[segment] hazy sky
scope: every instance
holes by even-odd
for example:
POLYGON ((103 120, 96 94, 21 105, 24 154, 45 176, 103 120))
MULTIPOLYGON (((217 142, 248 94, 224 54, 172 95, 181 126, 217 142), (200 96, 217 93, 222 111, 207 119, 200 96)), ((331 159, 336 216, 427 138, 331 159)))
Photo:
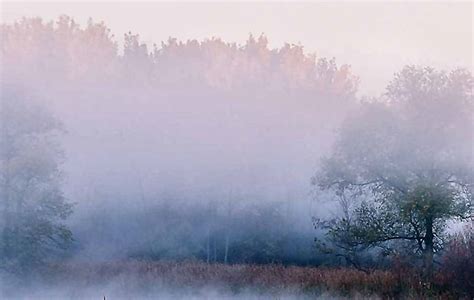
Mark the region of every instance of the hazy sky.
POLYGON ((286 42, 303 44, 307 52, 316 52, 319 56, 336 57, 338 62, 351 64, 355 73, 361 77, 361 94, 374 95, 381 92, 394 73, 407 63, 426 64, 441 68, 466 67, 472 70, 472 50, 473 32, 472 25, 473 4, 469 2, 461 3, 409 2, 365 2, 311 3, 227 2, 223 3, 199 2, 178 3, 95 1, 81 2, 66 1, 56 2, 2 2, 2 22, 10 23, 23 16, 39 16, 49 20, 65 13, 83 25, 90 16, 96 21, 104 21, 116 36, 117 41, 122 41, 123 33, 130 31, 140 34, 144 41, 157 44, 171 36, 184 40, 194 38, 200 39, 215 36, 230 42, 243 43, 250 33, 257 35, 265 32, 272 47, 279 47, 286 42))

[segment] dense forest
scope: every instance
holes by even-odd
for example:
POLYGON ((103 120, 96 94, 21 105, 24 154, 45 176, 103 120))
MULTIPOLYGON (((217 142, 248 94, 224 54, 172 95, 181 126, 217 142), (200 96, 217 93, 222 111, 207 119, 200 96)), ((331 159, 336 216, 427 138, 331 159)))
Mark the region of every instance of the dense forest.
POLYGON ((48 23, 38 18, 24 18, 13 24, 1 24, 0 183, 0 281, 0 291, 14 298, 17 279, 56 280, 73 270, 80 280, 104 281, 101 275, 125 274, 138 280, 145 272, 165 272, 159 284, 179 284, 187 281, 186 272, 202 273, 198 285, 228 278, 230 287, 239 286, 243 279, 261 274, 262 288, 272 282, 285 289, 299 285, 305 292, 325 292, 312 289, 314 285, 324 285, 330 292, 365 293, 389 297, 474 296, 474 287, 468 279, 474 272, 473 199, 473 76, 466 68, 445 71, 426 66, 407 66, 395 74, 380 97, 362 97, 357 89, 359 80, 350 67, 305 51, 302 45, 287 44, 271 50, 265 35, 249 36, 245 44, 227 43, 218 38, 182 41, 172 38, 158 45, 143 44, 138 34, 126 33, 121 45, 104 23, 89 22, 84 28, 65 15, 48 23), (355 278, 349 285, 333 280, 333 276, 355 278))

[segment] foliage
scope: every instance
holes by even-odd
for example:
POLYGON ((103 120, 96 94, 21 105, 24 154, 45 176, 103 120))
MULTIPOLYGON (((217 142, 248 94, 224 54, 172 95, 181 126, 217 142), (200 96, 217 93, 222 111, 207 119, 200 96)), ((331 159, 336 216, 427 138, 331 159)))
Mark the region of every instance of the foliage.
POLYGON ((386 101, 382 101, 363 104, 360 110, 347 119, 341 130, 332 155, 323 160, 323 166, 313 181, 320 189, 330 191, 343 200, 351 202, 353 208, 343 217, 319 224, 327 230, 327 235, 330 240, 349 249, 381 247, 393 253, 401 240, 414 253, 423 254, 427 274, 432 272, 433 254, 443 246, 446 221, 456 219, 461 220, 472 217, 473 204, 472 199, 473 168, 470 138, 472 133, 472 78, 467 71, 456 70, 448 74, 428 68, 405 67, 387 88, 386 101))
POLYGON ((60 129, 60 124, 45 110, 30 99, 8 86, 3 85, 0 107, 0 181, 2 218, 1 227, 0 250, 0 266, 10 270, 40 264, 45 257, 56 249, 66 247, 72 238, 69 230, 62 222, 70 215, 72 207, 65 199, 61 190, 60 152, 54 140, 60 129))
POLYGON ((189 88, 206 87, 225 90, 243 88, 254 91, 256 87, 260 90, 279 92, 289 90, 299 93, 311 93, 339 99, 350 99, 354 97, 357 87, 358 79, 352 74, 348 65, 338 67, 334 59, 330 60, 323 58, 316 59, 315 55, 304 53, 302 46, 285 44, 281 49, 269 49, 266 36, 254 38, 251 34, 244 45, 227 43, 217 38, 207 39, 203 41, 191 40, 184 42, 171 38, 150 50, 148 45, 140 41, 139 35, 130 32, 124 35, 124 45, 123 52, 119 53, 117 43, 110 31, 103 23, 95 23, 90 19, 86 28, 81 28, 74 20, 66 16, 61 16, 57 21, 47 23, 38 18, 24 18, 10 25, 6 24, 1 25, 0 32, 2 39, 2 53, 5 71, 9 76, 50 86, 51 79, 43 78, 46 72, 61 81, 81 82, 97 86, 116 83, 124 84, 128 86, 174 88, 185 86, 189 88))
MULTIPOLYGON (((197 259, 211 263, 247 263, 260 264, 273 263, 298 264, 319 263, 319 255, 313 252, 311 240, 312 231, 302 232, 293 224, 288 221, 281 203, 243 203, 220 203, 212 202, 208 205, 196 204, 187 206, 175 200, 175 206, 164 203, 148 209, 146 213, 134 212, 130 218, 134 218, 133 223, 139 228, 146 228, 135 235, 136 241, 135 246, 128 250, 128 256, 137 259, 144 259, 182 261, 188 259, 197 259)), ((112 213, 105 214, 98 212, 110 227, 115 228, 119 233, 127 229, 121 230, 121 224, 114 223, 112 219, 112 213)), ((103 234, 99 230, 96 245, 103 243, 100 239, 103 234)), ((79 231, 76 235, 80 242, 83 233, 79 231)), ((95 235, 88 233, 88 239, 94 239, 95 235)), ((122 216, 119 222, 123 224, 126 217, 122 216)), ((89 223, 91 227, 100 228, 93 223, 89 223)), ((90 232, 91 228, 85 228, 85 233, 90 232)), ((111 232, 111 228, 106 231, 111 232)))

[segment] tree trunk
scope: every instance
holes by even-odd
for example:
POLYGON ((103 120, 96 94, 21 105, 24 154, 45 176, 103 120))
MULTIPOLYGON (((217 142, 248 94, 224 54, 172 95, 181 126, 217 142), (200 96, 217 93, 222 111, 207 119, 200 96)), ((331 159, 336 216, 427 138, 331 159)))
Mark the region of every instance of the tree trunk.
POLYGON ((4 192, 1 196, 3 197, 3 208, 2 241, 2 246, 0 250, 4 250, 0 253, 5 257, 9 257, 11 253, 10 254, 10 250, 12 249, 10 240, 11 220, 11 211, 9 185, 8 174, 7 177, 6 182, 4 186, 4 192))
POLYGON ((214 262, 217 262, 217 239, 214 239, 214 262))
POLYGON ((210 229, 208 229, 207 236, 207 262, 209 265, 210 261, 210 229))
MULTIPOLYGON (((8 134, 5 126, 2 126, 2 130, 0 138, 2 139, 2 146, 8 149, 0 149, 4 152, 0 154, 2 156, 0 159, 2 171, 3 174, 1 174, 4 178, 4 182, 3 186, 0 191, 0 196, 3 203, 3 219, 1 223, 2 227, 2 241, 0 241, 0 253, 5 257, 10 257, 12 248, 11 241, 12 214, 12 204, 11 185, 10 181, 12 176, 10 170, 10 162, 12 155, 10 148, 11 140, 6 138, 8 138, 8 134)), ((1 126, 5 124, 0 123, 1 126)))
POLYGON ((433 275, 433 271, 434 243, 433 224, 433 220, 432 216, 428 216, 425 220, 426 231, 425 240, 424 238, 425 247, 423 255, 424 265, 424 275, 427 281, 431 281, 433 275))
POLYGON ((226 265, 228 261, 228 257, 229 243, 229 235, 227 232, 225 239, 225 247, 224 258, 224 262, 226 265))

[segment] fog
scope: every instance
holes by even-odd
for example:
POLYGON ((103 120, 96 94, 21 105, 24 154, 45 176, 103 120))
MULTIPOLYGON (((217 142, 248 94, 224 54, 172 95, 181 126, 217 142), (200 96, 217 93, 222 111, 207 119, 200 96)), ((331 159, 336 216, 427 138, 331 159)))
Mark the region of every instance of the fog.
MULTIPOLYGON (((245 219, 246 211, 255 206, 279 205, 278 214, 286 216, 292 227, 284 230, 298 231, 309 236, 313 234, 310 178, 316 167, 319 155, 328 149, 334 130, 344 114, 355 102, 356 78, 347 66, 337 66, 335 62, 305 53, 301 46, 285 45, 278 49, 269 49, 266 36, 250 37, 244 45, 229 44, 217 39, 181 42, 173 39, 151 50, 141 43, 138 36, 128 33, 124 54, 118 54, 117 45, 105 25, 91 23, 83 29, 66 17, 62 17, 57 24, 42 22, 38 19, 24 20, 14 26, 4 26, 3 89, 19 90, 48 107, 54 117, 61 122, 64 133, 58 139, 65 156, 62 166, 65 196, 76 205, 69 221, 78 246, 76 255, 96 259, 124 258, 144 251, 139 247, 153 247, 147 243, 157 243, 157 233, 164 230, 155 225, 163 205, 191 223, 189 209, 199 215, 212 213, 216 217, 202 218, 192 228, 196 243, 205 242, 210 229, 218 231, 229 226, 214 218, 225 218, 229 214, 245 219), (18 39, 23 36, 31 36, 28 40, 18 39)), ((280 230, 269 220, 262 220, 262 224, 272 230, 280 230)), ((302 252, 311 253, 310 237, 302 252)), ((201 252, 204 245, 197 245, 191 256, 201 252)), ((217 253, 218 259, 223 260, 223 253, 217 253)))
MULTIPOLYGON (((12 186, 32 189, 30 194, 54 193, 47 188, 53 177, 60 190, 52 189, 59 199, 72 203, 72 213, 62 212, 61 217, 73 236, 67 252, 46 257, 46 261, 54 264, 66 260, 71 264, 103 263, 132 260, 176 262, 191 261, 226 264, 275 264, 313 266, 337 264, 339 258, 327 258, 315 249, 314 236, 322 234, 315 230, 314 217, 327 217, 339 213, 341 208, 324 200, 334 199, 327 191, 316 191, 310 180, 320 167, 321 157, 329 156, 346 117, 363 108, 364 103, 374 101, 358 95, 359 78, 347 64, 306 51, 301 45, 285 44, 272 47, 267 36, 249 34, 244 43, 225 42, 217 37, 183 41, 172 38, 152 44, 143 42, 138 33, 126 32, 122 43, 106 24, 90 20, 86 26, 65 15, 53 20, 24 18, 14 23, 6 23, 1 26, 2 46, 1 73, 2 113, 21 124, 17 140, 11 137, 9 118, 4 118, 5 139, 2 143, 6 157, 16 149, 30 149, 4 173, 26 170, 12 186), (48 136, 48 143, 54 147, 54 162, 39 159, 43 144, 37 143, 35 134, 48 136), (55 134, 46 133, 49 120, 54 120, 55 134), (30 108, 26 113, 14 107, 19 102, 30 108), (47 179, 36 179, 37 173, 47 179)), ((153 299, 157 294, 165 298, 272 298, 276 295, 282 299, 305 296, 292 291, 260 292, 253 289, 235 291, 223 284, 214 283, 188 289, 139 281, 141 274, 116 273, 109 279, 92 279, 85 275, 74 285, 36 274, 25 289, 14 291, 15 279, 3 275, 0 288, 9 297, 17 299, 79 299, 107 297, 114 299, 136 297, 153 299)), ((463 146, 462 159, 473 158, 466 152, 471 123, 451 122, 461 104, 451 111, 451 104, 434 108, 430 119, 414 118, 415 122, 454 126, 452 140, 437 140, 437 135, 420 140, 424 129, 412 133, 406 145, 421 143, 424 148, 444 144, 463 146)), ((364 115, 358 124, 373 125, 364 115)), ((374 145, 374 155, 386 158, 374 145)), ((399 114, 413 117, 402 107, 399 114)), ((3 196, 7 199, 14 193, 6 190, 3 196)), ((383 95, 377 101, 392 101, 383 95)), ((406 164, 415 162, 399 157, 406 164)), ((65 210, 70 208, 52 203, 65 210)))

